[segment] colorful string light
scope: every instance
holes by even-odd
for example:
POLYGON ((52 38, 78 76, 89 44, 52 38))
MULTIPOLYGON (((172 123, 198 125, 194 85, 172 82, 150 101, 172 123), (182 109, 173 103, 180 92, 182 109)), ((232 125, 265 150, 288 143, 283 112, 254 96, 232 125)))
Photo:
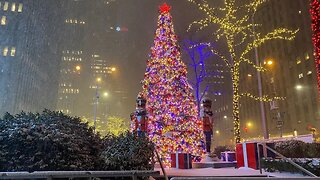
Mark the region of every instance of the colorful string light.
MULTIPOLYGON (((202 11, 206 14, 205 18, 197 21, 192 22, 189 26, 188 31, 194 26, 198 27, 197 31, 207 27, 212 24, 215 24, 217 28, 214 33, 214 37, 217 41, 224 37, 226 41, 229 53, 227 56, 215 49, 211 50, 222 60, 223 60, 230 69, 232 79, 233 95, 233 111, 234 133, 236 143, 240 143, 240 130, 239 105, 241 96, 239 91, 240 77, 240 64, 243 63, 250 65, 258 71, 265 71, 264 67, 257 65, 247 57, 249 52, 256 48, 261 47, 261 45, 268 41, 276 39, 290 40, 294 39, 295 35, 299 30, 291 30, 284 28, 277 28, 263 36, 261 34, 254 31, 255 27, 262 26, 259 24, 253 23, 251 18, 262 4, 266 2, 265 0, 254 0, 247 4, 243 4, 240 6, 237 5, 236 0, 224 0, 224 7, 211 7, 206 0, 202 0, 202 3, 199 3, 194 0, 187 0, 194 4, 202 11)), ((275 98, 268 98, 268 96, 258 97, 245 93, 246 96, 261 101, 268 101, 275 98)))
POLYGON ((189 153, 195 156, 200 156, 204 153, 203 142, 202 121, 197 118, 197 111, 195 99, 192 93, 192 89, 187 80, 187 70, 186 65, 182 62, 180 48, 177 42, 177 38, 175 34, 172 19, 170 12, 171 7, 164 3, 160 8, 157 27, 154 40, 154 44, 151 48, 151 53, 147 62, 147 66, 143 82, 143 95, 147 101, 147 108, 149 121, 148 124, 148 134, 150 138, 156 145, 157 150, 161 156, 164 163, 170 167, 170 154, 180 151, 189 153))
MULTIPOLYGON (((318 84, 318 93, 320 96, 320 4, 319 0, 310 0, 310 12, 312 20, 312 26, 311 26, 313 33, 312 37, 314 48, 314 52, 316 69, 318 84)), ((320 97, 319 95, 318 99, 320 97)))

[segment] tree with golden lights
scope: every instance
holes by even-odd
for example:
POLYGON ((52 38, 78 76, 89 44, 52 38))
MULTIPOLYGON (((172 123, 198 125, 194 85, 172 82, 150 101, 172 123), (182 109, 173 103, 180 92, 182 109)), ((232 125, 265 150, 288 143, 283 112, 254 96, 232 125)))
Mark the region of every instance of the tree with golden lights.
POLYGON ((258 97, 249 93, 239 93, 240 75, 240 66, 243 62, 259 71, 265 71, 266 69, 262 66, 255 64, 253 60, 249 59, 249 53, 255 49, 260 47, 268 41, 277 39, 286 40, 293 40, 298 30, 292 30, 285 28, 277 28, 265 34, 255 32, 255 28, 262 25, 253 22, 251 18, 256 13, 258 8, 266 2, 265 0, 253 0, 246 4, 241 0, 224 0, 224 7, 211 7, 206 0, 197 1, 195 0, 187 0, 196 5, 200 11, 204 12, 206 16, 200 20, 192 22, 189 26, 188 31, 193 27, 197 27, 199 31, 211 25, 215 25, 217 28, 214 34, 213 33, 216 42, 223 41, 227 44, 228 54, 223 53, 216 49, 211 49, 211 51, 217 55, 220 59, 224 61, 226 65, 230 70, 232 79, 233 93, 233 112, 234 130, 235 142, 240 143, 240 122, 239 111, 240 97, 244 96, 252 98, 255 100, 268 102, 278 99, 284 99, 280 97, 275 97, 271 98, 267 96, 258 97))

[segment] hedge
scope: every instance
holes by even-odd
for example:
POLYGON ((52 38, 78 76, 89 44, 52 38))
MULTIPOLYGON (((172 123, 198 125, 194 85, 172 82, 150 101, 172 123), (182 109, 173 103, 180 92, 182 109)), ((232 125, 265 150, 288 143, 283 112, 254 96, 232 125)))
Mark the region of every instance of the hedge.
POLYGON ((41 113, 21 113, 14 116, 8 113, 0 120, 0 171, 48 171, 87 170, 144 170, 154 168, 150 162, 153 155, 154 145, 146 138, 138 138, 128 133, 116 137, 109 135, 102 138, 97 134, 86 123, 82 123, 78 117, 67 116, 60 112, 46 110, 41 113))

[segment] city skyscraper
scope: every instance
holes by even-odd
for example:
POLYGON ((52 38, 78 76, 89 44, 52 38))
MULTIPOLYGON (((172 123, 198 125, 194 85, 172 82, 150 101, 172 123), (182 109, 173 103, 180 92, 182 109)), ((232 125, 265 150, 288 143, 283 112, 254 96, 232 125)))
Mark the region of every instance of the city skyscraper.
POLYGON ((0 1, 0 15, 1 19, 0 34, 0 50, 1 54, 0 61, 0 115, 6 112, 13 113, 17 113, 22 111, 41 111, 45 108, 51 109, 55 109, 55 104, 57 97, 58 78, 59 60, 59 46, 60 39, 54 35, 59 32, 59 11, 50 11, 51 8, 56 9, 60 9, 61 5, 60 1, 52 1, 45 3, 39 0, 27 1, 18 0, 14 1, 9 0, 7 1, 0 1), (51 23, 45 23, 49 21, 50 19, 51 23))
POLYGON ((116 21, 117 3, 113 0, 100 0, 93 3, 90 1, 63 1, 64 5, 63 7, 64 14, 63 37, 60 76, 59 98, 58 100, 57 109, 65 113, 78 116, 83 116, 92 120, 96 111, 97 118, 104 119, 108 115, 122 115, 121 109, 113 108, 117 103, 119 90, 114 82, 114 74, 117 74, 118 68, 118 63, 114 60, 116 49, 119 45, 119 39, 118 34, 125 29, 117 25, 116 21))
MULTIPOLYGON (((289 0, 269 0, 264 6, 260 8, 253 18, 254 23, 255 22, 263 25, 257 28, 257 32, 264 34, 274 28, 281 27, 286 27, 292 29, 300 29, 293 41, 284 41, 278 40, 266 43, 265 45, 257 49, 259 62, 267 68, 267 72, 261 73, 262 78, 263 94, 285 97, 285 100, 276 101, 269 103, 264 103, 269 134, 273 137, 278 137, 282 135, 293 135, 295 130, 299 134, 310 134, 314 128, 319 129, 319 110, 317 86, 317 73, 314 62, 311 26, 311 18, 309 12, 309 1, 303 0, 297 0, 293 3, 289 0)), ((258 134, 262 135, 261 130, 261 120, 259 106, 259 102, 244 97, 241 101, 241 111, 242 133, 244 138, 253 137, 257 137, 258 134)), ((254 94, 258 95, 257 78, 255 69, 245 68, 241 68, 245 73, 241 78, 243 83, 241 88, 254 94)), ((255 55, 253 52, 250 59, 255 60, 255 55)))

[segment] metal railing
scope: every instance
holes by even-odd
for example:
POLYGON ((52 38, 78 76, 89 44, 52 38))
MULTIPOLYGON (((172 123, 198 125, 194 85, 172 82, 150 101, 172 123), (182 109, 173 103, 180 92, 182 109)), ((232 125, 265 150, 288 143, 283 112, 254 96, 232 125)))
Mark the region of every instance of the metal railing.
POLYGON ((285 160, 303 172, 307 174, 312 177, 318 177, 312 173, 299 165, 293 161, 289 158, 288 158, 271 148, 264 143, 257 143, 258 159, 258 165, 260 172, 260 174, 262 174, 261 161, 259 146, 263 146, 262 147, 267 149, 268 150, 269 150, 280 157, 280 158, 285 160))
POLYGON ((0 179, 44 179, 51 180, 55 178, 89 178, 87 179, 95 178, 116 177, 130 177, 134 180, 138 180, 138 177, 160 176, 160 172, 158 171, 36 171, 31 173, 27 172, 0 172, 0 179))

